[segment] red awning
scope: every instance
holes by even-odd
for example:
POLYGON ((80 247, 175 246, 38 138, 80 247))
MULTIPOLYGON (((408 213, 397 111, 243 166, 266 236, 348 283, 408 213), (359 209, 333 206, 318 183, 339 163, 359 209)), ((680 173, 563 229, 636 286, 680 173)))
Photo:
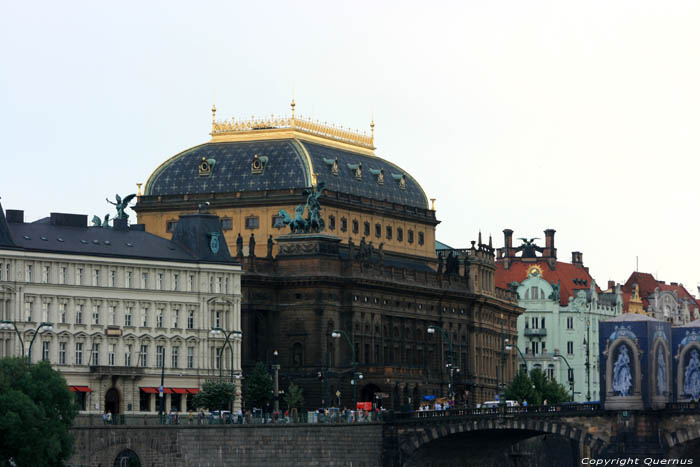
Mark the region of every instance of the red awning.
POLYGON ((200 392, 200 389, 198 388, 187 388, 187 391, 191 394, 196 394, 200 392))
POLYGON ((77 391, 74 386, 68 386, 69 390, 72 392, 77 392, 77 391))
POLYGON ((181 394, 186 394, 188 393, 187 389, 183 388, 172 388, 172 390, 174 393, 181 394))
POLYGON ((152 387, 140 387, 141 391, 145 393, 159 393, 158 388, 152 387))
POLYGON ((168 394, 170 394, 174 392, 171 388, 164 387, 163 389, 163 393, 168 394))
POLYGON ((94 392, 87 386, 70 386, 71 390, 75 392, 94 392))

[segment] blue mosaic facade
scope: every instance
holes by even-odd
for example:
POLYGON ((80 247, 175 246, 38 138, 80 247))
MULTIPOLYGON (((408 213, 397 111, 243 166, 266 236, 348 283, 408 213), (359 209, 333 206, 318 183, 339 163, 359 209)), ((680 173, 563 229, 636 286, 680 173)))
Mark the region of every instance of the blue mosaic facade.
POLYGON ((643 315, 626 314, 599 324, 601 400, 606 409, 635 409, 662 408, 673 400, 672 369, 673 364, 672 351, 672 336, 670 323, 653 319, 643 315))

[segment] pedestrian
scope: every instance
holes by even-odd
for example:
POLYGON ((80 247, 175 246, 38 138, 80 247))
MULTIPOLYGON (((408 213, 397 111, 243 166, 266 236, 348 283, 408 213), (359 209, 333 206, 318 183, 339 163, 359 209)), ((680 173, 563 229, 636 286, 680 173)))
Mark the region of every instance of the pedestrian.
POLYGON ((528 404, 527 401, 528 400, 523 400, 523 407, 524 407, 526 408, 528 404))

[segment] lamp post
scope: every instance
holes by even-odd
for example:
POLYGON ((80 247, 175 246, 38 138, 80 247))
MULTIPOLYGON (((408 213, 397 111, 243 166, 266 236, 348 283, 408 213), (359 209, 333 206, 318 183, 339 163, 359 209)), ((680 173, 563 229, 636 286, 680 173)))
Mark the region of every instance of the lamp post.
POLYGON ((354 400, 353 410, 357 410, 357 378, 362 379, 364 375, 357 373, 356 368, 357 363, 356 358, 355 350, 351 340, 347 333, 341 330, 334 330, 330 333, 332 338, 340 338, 342 334, 345 337, 351 349, 352 353, 352 360, 351 362, 353 378, 352 377, 351 383, 353 386, 353 402, 354 400))
POLYGON ((274 384, 273 388, 274 398, 274 411, 279 413, 279 372, 280 368, 279 361, 279 354, 277 350, 273 350, 273 363, 272 367, 274 374, 274 384))
MULTIPOLYGON (((0 320, 0 329, 6 330, 14 328, 20 342, 21 352, 22 357, 24 358, 24 343, 20 332, 17 327, 16 322, 9 320, 0 320)), ((40 329, 44 328, 48 331, 52 331, 54 325, 50 322, 42 322, 38 324, 30 343, 28 350, 28 360, 31 364, 31 351, 34 341, 39 333, 40 329)))
POLYGON ((585 363, 586 373, 587 389, 586 400, 589 401, 591 400, 591 392, 590 363, 590 318, 588 318, 586 322, 587 330, 587 338, 584 338, 584 345, 586 348, 586 359, 585 363))
MULTIPOLYGON (((571 378, 569 378, 569 382, 571 390, 571 400, 573 403, 574 397, 574 384, 575 386, 574 378, 574 374, 572 370, 571 373, 571 378)), ((571 370, 571 368, 567 360, 563 355, 562 356, 556 348, 554 354, 553 359, 560 358, 565 362, 569 370, 571 370)))
POLYGON ((525 357, 517 345, 518 344, 507 344, 505 348, 508 352, 514 348, 517 350, 524 363, 526 372, 527 372, 527 361, 525 357))
POLYGON ((451 401, 454 399, 454 386, 453 375, 454 369, 453 358, 452 345, 451 340, 448 334, 440 326, 434 325, 430 325, 427 329, 427 333, 434 334, 435 330, 439 330, 444 338, 448 343, 449 352, 448 355, 448 362, 447 367, 450 371, 450 378, 449 389, 448 393, 451 401))
MULTIPOLYGON (((223 350, 227 345, 230 351, 232 360, 231 365, 231 369, 230 382, 233 383, 234 375, 234 353, 230 338, 233 335, 242 336, 242 331, 234 330, 229 332, 220 327, 212 327, 210 333, 211 335, 215 336, 221 334, 225 335, 225 341, 222 347, 222 353, 223 355, 223 350)), ((220 374, 219 375, 220 379, 222 376, 223 358, 219 365, 220 374)))
POLYGON ((502 312, 500 316, 501 320, 501 369, 500 374, 501 380, 499 386, 500 393, 499 398, 499 403, 503 408, 505 413, 506 402, 505 399, 505 348, 508 341, 504 335, 504 317, 502 312))

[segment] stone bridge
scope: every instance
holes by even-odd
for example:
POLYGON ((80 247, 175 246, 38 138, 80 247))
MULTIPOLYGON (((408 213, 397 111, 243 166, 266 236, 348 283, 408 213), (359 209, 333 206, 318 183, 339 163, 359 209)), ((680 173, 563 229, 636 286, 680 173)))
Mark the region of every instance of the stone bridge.
POLYGON ((272 463, 291 466, 323 465, 332 466, 431 466, 552 465, 580 465, 581 458, 641 457, 694 459, 694 463, 700 463, 700 409, 690 405, 675 405, 659 411, 605 411, 594 405, 573 407, 541 407, 445 411, 397 414, 380 423, 328 424, 142 426, 134 425, 77 427, 72 430, 76 436, 75 452, 68 465, 97 467, 128 466, 130 458, 138 457, 141 466, 267 466, 272 463), (532 439, 539 440, 539 445, 531 445, 532 439))

